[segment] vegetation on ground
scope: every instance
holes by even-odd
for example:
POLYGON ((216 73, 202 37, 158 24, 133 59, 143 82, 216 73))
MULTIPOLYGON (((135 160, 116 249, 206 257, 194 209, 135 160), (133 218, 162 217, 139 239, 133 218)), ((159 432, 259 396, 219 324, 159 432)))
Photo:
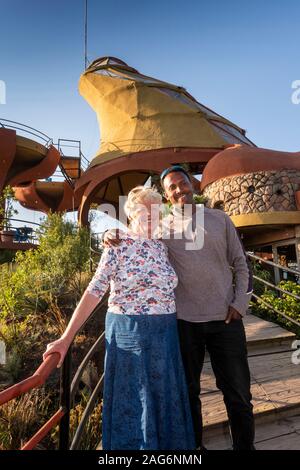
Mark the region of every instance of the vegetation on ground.
MULTIPOLYGON (((92 276, 90 269, 90 236, 87 229, 78 227, 58 214, 50 214, 42 224, 38 233, 39 243, 37 248, 17 253, 13 262, 0 264, 0 340, 6 344, 6 363, 0 367, 0 390, 28 377, 38 368, 42 361, 42 355, 48 343, 56 339, 61 335, 92 276)), ((1 407, 0 414, 0 450, 17 449, 41 427, 59 407, 59 371, 55 370, 42 389, 35 390, 1 407)), ((105 307, 105 301, 103 307, 103 317, 92 318, 76 338, 72 352, 72 368, 74 373, 83 357, 103 328, 105 307)), ((103 353, 96 356, 97 364, 91 362, 87 370, 91 372, 86 383, 81 383, 81 388, 76 397, 75 407, 71 414, 71 423, 74 427, 83 412, 83 407, 91 390, 89 380, 95 380, 93 372, 95 368, 100 372, 103 353)), ((93 435, 101 436, 101 403, 99 403, 88 424, 93 435)), ((46 448, 57 448, 58 433, 54 431, 40 444, 46 448)), ((97 441, 92 439, 92 446, 97 441)))
MULTIPOLYGON (((287 292, 287 293, 283 293, 264 284, 258 280, 254 280, 254 293, 260 297, 265 303, 258 301, 251 301, 251 309, 253 313, 265 319, 276 323, 290 331, 294 332, 300 338, 300 327, 296 325, 291 321, 278 313, 274 312, 274 308, 288 316, 291 320, 295 320, 300 323, 300 301, 288 294, 289 293, 296 295, 300 298, 300 285, 294 281, 288 280, 284 280, 279 283, 278 287, 287 292), (272 308, 268 307, 268 303, 272 308)), ((273 283, 271 272, 264 269, 259 263, 255 263, 254 268, 254 275, 270 283, 273 283)))

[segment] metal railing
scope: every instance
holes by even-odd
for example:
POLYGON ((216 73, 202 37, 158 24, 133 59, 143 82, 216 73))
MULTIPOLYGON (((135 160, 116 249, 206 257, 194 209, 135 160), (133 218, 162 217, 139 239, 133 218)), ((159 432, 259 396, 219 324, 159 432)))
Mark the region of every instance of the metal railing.
MULTIPOLYGON (((90 163, 83 153, 81 147, 81 140, 63 139, 59 138, 57 143, 54 143, 52 138, 35 128, 18 122, 2 118, 0 118, 0 127, 18 131, 18 135, 20 135, 29 138, 34 138, 41 144, 48 148, 53 145, 57 148, 63 158, 67 156, 63 153, 63 148, 76 149, 76 155, 73 156, 79 160, 78 173, 78 179, 81 175, 82 172, 86 171, 90 163)), ((65 180, 74 188, 74 180, 69 176, 67 171, 64 167, 62 162, 60 162, 58 168, 50 178, 59 178, 65 180)), ((70 170, 77 170, 77 167, 73 169, 70 170)), ((49 178, 45 179, 49 181, 49 178)))
POLYGON ((95 233, 91 233, 90 240, 90 248, 93 253, 97 254, 101 254, 102 248, 102 243, 103 233, 105 232, 93 232, 95 233))
POLYGON ((2 243, 6 242, 12 244, 17 243, 25 244, 23 245, 29 244, 38 245, 38 234, 36 229, 30 226, 39 227, 41 224, 21 219, 11 218, 4 218, 0 219, 0 238, 2 243), (20 225, 21 222, 25 225, 20 225))
POLYGON ((32 127, 15 121, 9 120, 2 118, 0 118, 0 126, 3 128, 18 130, 20 134, 26 137, 30 136, 34 136, 37 140, 38 139, 41 144, 48 148, 49 147, 53 144, 53 139, 48 136, 44 133, 32 127))
POLYGON ((297 276, 300 276, 300 271, 284 266, 281 265, 268 260, 266 260, 250 252, 247 252, 248 257, 254 260, 259 261, 262 263, 267 264, 274 267, 275 268, 283 270, 283 271, 288 272, 297 276))
POLYGON ((102 243, 103 233, 105 232, 92 233, 90 230, 90 271, 91 273, 95 271, 95 269, 94 264, 95 264, 94 260, 93 255, 101 256, 102 250, 102 243))
MULTIPOLYGON (((58 409, 44 425, 22 446, 21 450, 32 450, 46 437, 55 426, 59 425, 59 441, 58 446, 59 450, 78 449, 88 420, 102 391, 104 374, 102 373, 89 399, 71 444, 70 443, 70 413, 74 405, 76 392, 78 391, 79 384, 85 369, 93 355, 98 351, 104 340, 104 332, 102 332, 98 338, 86 354, 78 368, 71 383, 71 360, 72 344, 65 357, 61 370, 60 377, 60 397, 58 409)), ((32 376, 0 392, 0 405, 7 403, 11 400, 45 384, 49 376, 56 368, 59 361, 59 353, 54 353, 47 357, 32 376)), ((78 334, 94 316, 100 312, 107 300, 106 296, 95 309, 77 333, 78 334)))
POLYGON ((78 159, 78 166, 74 168, 68 169, 64 167, 63 161, 60 162, 59 167, 61 172, 65 179, 70 185, 73 189, 75 185, 74 179, 75 180, 79 179, 81 175, 89 166, 89 162, 84 155, 81 149, 81 141, 72 139, 63 139, 59 138, 56 146, 61 156, 65 158, 69 157, 78 159), (78 171, 78 174, 76 178, 72 178, 68 173, 69 170, 78 171), (66 155, 63 149, 68 149, 66 155), (75 155, 72 154, 75 152, 75 155))
MULTIPOLYGON (((300 322, 299 322, 283 312, 279 310, 272 305, 270 303, 263 299, 259 296, 254 293, 252 295, 254 299, 261 303, 277 314, 283 317, 295 325, 299 327, 300 327, 300 322)), ((290 292, 289 295, 291 295, 292 296, 290 292)))
MULTIPOLYGON (((247 252, 248 257, 253 261, 262 264, 266 264, 273 267, 275 269, 282 270, 283 272, 287 272, 296 276, 298 282, 300 278, 300 271, 286 267, 268 260, 262 258, 249 252, 247 252)), ((284 312, 281 311, 272 305, 260 296, 253 292, 252 297, 259 303, 260 303, 278 315, 286 319, 299 328, 300 322, 291 317, 284 312)), ((300 296, 284 289, 256 275, 253 275, 253 279, 274 290, 280 294, 283 294, 291 297, 299 301, 300 301, 300 296)))
POLYGON ((80 140, 68 139, 63 139, 59 138, 57 144, 59 152, 60 150, 61 155, 64 155, 62 148, 76 149, 76 154, 71 156, 77 157, 81 159, 81 167, 85 172, 90 163, 86 157, 84 155, 81 148, 81 142, 80 140), (64 142, 68 142, 67 144, 64 142))

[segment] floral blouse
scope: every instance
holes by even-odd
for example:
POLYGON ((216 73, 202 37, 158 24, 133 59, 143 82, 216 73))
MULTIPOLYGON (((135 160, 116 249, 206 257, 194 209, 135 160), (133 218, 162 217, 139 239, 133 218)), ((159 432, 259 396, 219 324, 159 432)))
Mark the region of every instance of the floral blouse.
POLYGON ((152 314, 167 314, 176 312, 174 289, 177 285, 178 280, 175 272, 169 262, 167 254, 167 249, 162 241, 154 239, 139 238, 133 234, 124 234, 118 247, 104 249, 96 272, 87 289, 88 292, 101 299, 110 286, 110 294, 108 302, 108 311, 117 314, 139 315, 152 314))

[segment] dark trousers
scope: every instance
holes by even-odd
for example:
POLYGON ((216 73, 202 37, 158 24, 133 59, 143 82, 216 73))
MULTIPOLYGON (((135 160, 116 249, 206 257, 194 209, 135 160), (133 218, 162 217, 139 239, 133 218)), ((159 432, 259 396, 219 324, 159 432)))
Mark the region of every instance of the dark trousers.
POLYGON ((189 322, 182 320, 178 320, 178 327, 182 357, 188 386, 190 403, 197 447, 202 446, 202 419, 200 395, 200 377, 203 366, 206 348, 210 355, 211 363, 216 379, 216 385, 222 391, 231 430, 234 450, 254 449, 254 420, 251 401, 252 397, 250 391, 250 375, 247 357, 247 350, 244 326, 242 320, 234 320, 227 324, 223 321, 215 321, 200 323, 189 322))

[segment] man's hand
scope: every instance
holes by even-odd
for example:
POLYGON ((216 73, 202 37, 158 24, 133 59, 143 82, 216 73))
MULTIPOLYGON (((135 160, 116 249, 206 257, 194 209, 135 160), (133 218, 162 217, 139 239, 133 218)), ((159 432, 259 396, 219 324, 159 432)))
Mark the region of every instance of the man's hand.
POLYGON ((103 239, 103 246, 107 248, 116 247, 121 243, 120 234, 120 230, 118 229, 113 229, 115 230, 110 230, 105 233, 103 239))
POLYGON ((242 319, 242 315, 234 308, 235 307, 229 306, 227 315, 225 321, 226 324, 228 324, 233 320, 240 320, 242 319))

